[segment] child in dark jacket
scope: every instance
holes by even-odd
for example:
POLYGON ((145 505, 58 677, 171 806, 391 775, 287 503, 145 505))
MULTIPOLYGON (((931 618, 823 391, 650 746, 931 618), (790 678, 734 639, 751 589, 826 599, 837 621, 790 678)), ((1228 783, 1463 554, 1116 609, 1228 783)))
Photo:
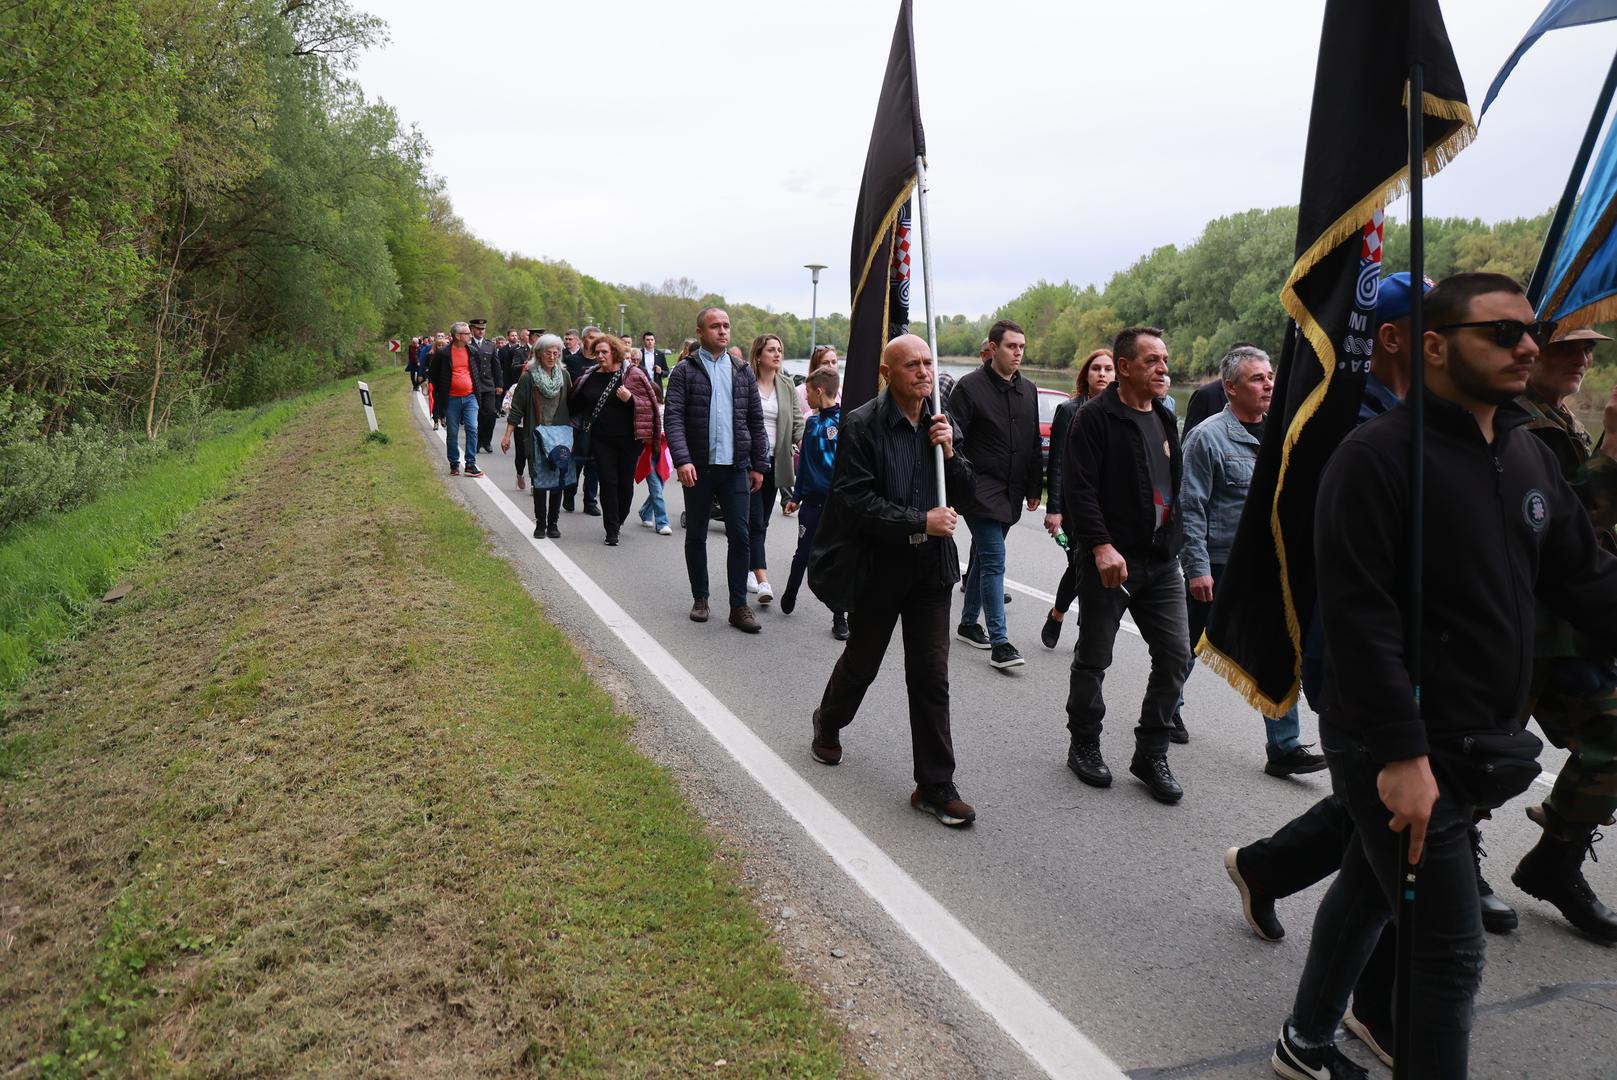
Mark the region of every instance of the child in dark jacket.
MULTIPOLYGON (((804 385, 808 404, 814 412, 805 421, 795 485, 785 509, 788 514, 798 512, 799 538, 779 607, 784 615, 792 612, 807 568, 821 514, 831 486, 842 408, 836 403, 840 386, 839 374, 834 367, 822 367, 809 376, 804 385)), ((832 635, 839 641, 849 637, 846 612, 833 612, 832 635)))

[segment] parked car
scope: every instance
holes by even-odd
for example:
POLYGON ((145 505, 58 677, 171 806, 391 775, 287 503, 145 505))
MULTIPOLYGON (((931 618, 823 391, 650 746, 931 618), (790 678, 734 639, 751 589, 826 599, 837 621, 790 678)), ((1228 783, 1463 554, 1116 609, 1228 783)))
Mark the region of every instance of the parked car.
POLYGON ((1069 399, 1069 395, 1053 390, 1039 388, 1038 395, 1041 455, 1047 473, 1051 438, 1051 428, 1056 409, 1061 404, 1069 399))

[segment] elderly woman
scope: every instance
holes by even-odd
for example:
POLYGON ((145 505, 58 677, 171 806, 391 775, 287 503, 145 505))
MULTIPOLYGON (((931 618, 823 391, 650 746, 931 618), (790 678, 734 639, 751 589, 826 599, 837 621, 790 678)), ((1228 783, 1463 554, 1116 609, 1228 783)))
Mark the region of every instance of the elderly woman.
POLYGON ((757 594, 760 606, 772 603, 774 593, 767 577, 766 543, 768 524, 779 490, 791 491, 795 483, 794 450, 802 439, 804 422, 791 379, 781 371, 784 349, 780 338, 770 333, 753 339, 749 360, 755 376, 762 405, 766 443, 775 467, 765 477, 759 490, 752 493, 749 520, 750 528, 753 580, 748 582, 748 591, 757 594))
POLYGON ((571 418, 568 399, 571 385, 561 359, 563 348, 561 339, 552 333, 541 336, 535 346, 534 359, 520 377, 512 393, 507 428, 501 442, 502 453, 509 451, 514 432, 526 447, 531 468, 535 523, 534 537, 559 538, 558 522, 563 490, 570 485, 572 468, 570 464, 560 473, 550 465, 541 444, 539 427, 569 426, 571 418))
POLYGON ((643 444, 656 445, 661 436, 661 421, 655 389, 642 369, 626 365, 627 351, 619 339, 602 334, 594 338, 589 356, 595 362, 575 384, 568 403, 582 430, 589 435, 591 452, 600 480, 600 504, 606 544, 615 547, 632 503, 635 467, 643 444))

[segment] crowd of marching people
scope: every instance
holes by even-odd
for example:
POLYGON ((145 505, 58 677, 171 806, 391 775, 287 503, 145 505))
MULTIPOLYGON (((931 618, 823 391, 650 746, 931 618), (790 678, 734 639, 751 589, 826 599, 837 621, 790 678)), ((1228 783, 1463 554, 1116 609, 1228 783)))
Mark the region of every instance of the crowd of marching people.
MULTIPOLYGON (((722 519, 726 550, 721 594, 730 627, 758 634, 756 604, 793 612, 804 584, 831 610, 833 636, 846 643, 811 718, 811 756, 831 767, 900 623, 916 784, 910 803, 953 827, 977 816, 955 787, 948 684, 950 643, 983 650, 996 670, 1023 664, 1005 620, 1007 535, 1031 511, 1069 556, 1040 636, 1046 649, 1075 636, 1066 701, 1069 768, 1084 785, 1107 789, 1114 779, 1101 749, 1105 680, 1123 615, 1130 615, 1151 657, 1127 770, 1162 804, 1184 798, 1168 749, 1190 741, 1181 696, 1237 534, 1275 390, 1274 363, 1257 344, 1232 343, 1214 380, 1193 394, 1181 426, 1168 398, 1168 348, 1160 329, 1135 325, 1086 357, 1052 423, 1048 460, 1041 454, 1038 390, 1020 371, 1027 337, 1011 320, 993 324, 978 368, 949 384, 920 337, 897 336, 882 350, 880 393, 843 415, 837 352, 818 347, 800 384, 783 373, 784 344, 772 334, 733 348, 727 312, 707 307, 673 362, 648 331, 637 344, 590 327, 560 335, 520 329, 489 342, 481 319, 412 342, 408 371, 448 435, 449 474, 476 477, 502 417, 501 452, 516 451, 517 487, 532 489, 536 537, 557 538, 563 511, 600 517, 606 545, 615 545, 632 510, 656 535, 673 535, 663 488, 672 478, 685 489, 685 556, 693 622, 709 621, 708 522, 722 519), (798 542, 783 581, 771 580, 764 547, 775 516, 795 519, 798 542), (955 537, 971 542, 964 573, 955 537)), ((1545 802, 1528 811, 1543 833, 1511 878, 1596 940, 1617 943, 1617 917, 1594 895, 1580 868, 1617 808, 1617 625, 1606 614, 1617 600, 1617 393, 1606 407, 1606 436, 1596 443, 1568 407, 1603 335, 1534 321, 1517 283, 1493 274, 1461 274, 1435 287, 1395 274, 1382 279, 1358 432, 1333 457, 1320 497, 1318 609, 1305 638, 1302 691, 1319 715, 1323 755, 1302 742, 1297 706, 1262 718, 1266 773, 1277 778, 1332 769, 1332 793, 1271 836, 1227 851, 1224 862, 1252 931, 1267 941, 1283 937, 1276 902, 1333 874, 1291 1015, 1276 1046, 1275 1070, 1285 1077, 1365 1076, 1331 1041, 1340 1022, 1390 1062, 1392 940, 1378 859, 1403 824, 1426 850, 1433 916, 1414 949, 1427 991, 1417 1012, 1434 1047, 1422 1060, 1461 1062, 1486 931, 1509 932, 1518 918, 1481 875, 1481 821, 1514 793, 1497 790, 1499 759, 1537 776, 1538 740, 1521 729, 1527 716, 1571 756, 1545 802), (1388 590, 1400 575, 1397 470, 1388 454, 1404 438, 1413 351, 1426 356, 1430 453, 1439 455, 1441 573, 1428 571, 1428 669, 1420 714, 1399 671, 1404 621, 1388 590), (1496 755, 1480 770, 1450 759, 1455 743, 1496 755), (1413 306, 1425 305, 1424 341, 1410 340, 1413 306), (1537 635, 1525 635, 1520 616, 1537 606, 1537 635)))

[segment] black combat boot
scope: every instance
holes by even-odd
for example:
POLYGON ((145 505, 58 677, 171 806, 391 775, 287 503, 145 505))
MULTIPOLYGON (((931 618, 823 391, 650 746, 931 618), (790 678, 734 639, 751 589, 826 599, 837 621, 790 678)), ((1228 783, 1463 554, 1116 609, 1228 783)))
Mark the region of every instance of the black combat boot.
POLYGON ((1515 930, 1519 922, 1517 912, 1507 903, 1497 896, 1481 873, 1480 862, 1486 853, 1481 844, 1479 829, 1474 823, 1469 830, 1476 876, 1476 882, 1483 926, 1490 933, 1502 934, 1515 930))
POLYGON ((1603 837, 1593 826, 1572 825, 1563 821, 1546 805, 1537 815, 1530 810, 1528 815, 1545 827, 1542 837, 1523 859, 1512 876, 1512 882, 1528 894, 1552 904, 1579 930, 1603 942, 1617 943, 1617 916, 1598 899, 1581 872, 1581 866, 1586 855, 1593 858, 1593 844, 1603 837), (1570 834, 1575 839, 1562 839, 1570 834))

